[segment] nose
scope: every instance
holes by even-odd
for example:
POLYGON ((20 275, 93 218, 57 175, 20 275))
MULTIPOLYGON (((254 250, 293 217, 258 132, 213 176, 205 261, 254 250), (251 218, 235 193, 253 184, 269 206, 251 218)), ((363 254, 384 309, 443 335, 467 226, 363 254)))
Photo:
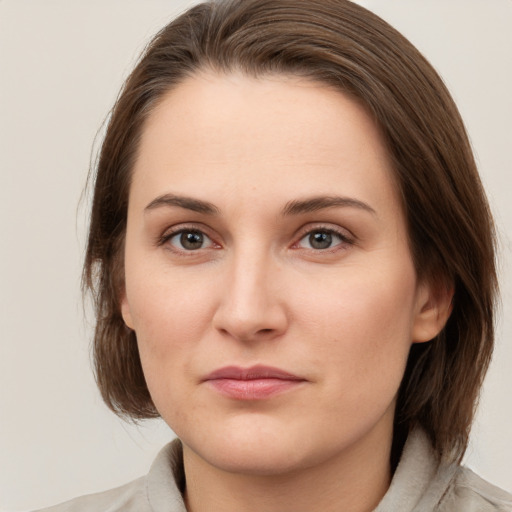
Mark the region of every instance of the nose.
POLYGON ((213 317, 213 327, 224 335, 243 342, 274 339, 280 336, 288 329, 288 317, 287 310, 283 297, 283 284, 279 278, 281 272, 276 262, 272 261, 272 256, 263 255, 259 257, 241 257, 233 261, 225 275, 225 284, 220 292, 221 298, 213 317))

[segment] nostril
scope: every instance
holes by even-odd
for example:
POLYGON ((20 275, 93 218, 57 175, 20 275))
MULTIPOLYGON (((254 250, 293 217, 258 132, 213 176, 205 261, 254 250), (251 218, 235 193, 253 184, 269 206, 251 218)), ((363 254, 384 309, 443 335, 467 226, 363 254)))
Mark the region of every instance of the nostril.
POLYGON ((254 291, 249 292, 240 297, 236 292, 223 303, 219 304, 212 318, 212 327, 223 336, 229 336, 244 342, 259 340, 263 341, 273 339, 287 330, 287 316, 282 305, 273 303, 266 297, 254 297, 254 291))

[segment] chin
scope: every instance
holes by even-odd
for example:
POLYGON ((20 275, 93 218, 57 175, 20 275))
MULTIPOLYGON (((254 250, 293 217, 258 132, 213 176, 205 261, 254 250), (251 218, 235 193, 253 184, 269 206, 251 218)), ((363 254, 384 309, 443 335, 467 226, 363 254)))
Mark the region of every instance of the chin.
POLYGON ((281 443, 264 443, 263 445, 251 444, 233 446, 232 442, 214 446, 210 445, 199 455, 211 465, 223 471, 236 474, 259 476, 273 476, 282 475, 308 467, 312 464, 304 452, 298 453, 297 447, 289 449, 281 443))
POLYGON ((180 437, 185 445, 193 451, 195 455, 199 457, 213 467, 226 472, 246 475, 261 476, 277 476, 312 467, 324 461, 330 457, 333 448, 328 442, 324 447, 315 434, 295 430, 288 425, 280 427, 263 422, 254 422, 251 426, 217 429, 214 435, 210 434, 206 443, 202 440, 196 443, 192 436, 180 437))
POLYGON ((268 475, 286 472, 299 465, 301 457, 297 449, 296 436, 275 421, 269 421, 269 418, 253 418, 230 417, 217 424, 211 424, 207 430, 200 428, 196 430, 186 429, 181 433, 178 428, 174 429, 184 446, 184 455, 189 448, 193 458, 198 457, 212 466, 226 472, 242 474, 268 475))

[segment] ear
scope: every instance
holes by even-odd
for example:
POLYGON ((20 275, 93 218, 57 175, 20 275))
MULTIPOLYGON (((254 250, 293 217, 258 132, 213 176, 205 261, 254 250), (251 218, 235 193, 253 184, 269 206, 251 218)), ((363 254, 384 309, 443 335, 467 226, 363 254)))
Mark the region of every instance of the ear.
POLYGON ((121 297, 121 314, 124 321, 124 322, 128 328, 134 330, 131 309, 126 296, 126 292, 124 290, 121 297))
POLYGON ((447 286, 446 283, 437 283, 433 284, 423 283, 418 285, 416 309, 416 314, 412 330, 412 342, 417 343, 428 342, 437 336, 445 326, 452 311, 452 301, 454 293, 453 286, 447 286))

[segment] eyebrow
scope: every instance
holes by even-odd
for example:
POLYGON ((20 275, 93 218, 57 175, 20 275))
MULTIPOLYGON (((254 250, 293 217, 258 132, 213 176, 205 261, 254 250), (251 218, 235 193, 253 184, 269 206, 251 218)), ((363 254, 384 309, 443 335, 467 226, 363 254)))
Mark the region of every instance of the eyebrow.
MULTIPOLYGON (((317 196, 305 199, 289 201, 282 210, 282 216, 298 215, 317 211, 330 208, 343 207, 350 207, 360 209, 376 215, 376 211, 371 206, 364 202, 353 198, 337 196, 317 196)), ((146 206, 145 211, 148 211, 162 207, 178 207, 199 213, 209 215, 218 215, 220 212, 219 208, 209 202, 185 196, 181 196, 172 194, 165 194, 154 199, 146 206)))
POLYGON ((209 202, 184 196, 180 196, 172 194, 165 194, 158 197, 153 200, 145 207, 145 211, 148 211, 165 206, 169 207, 178 207, 200 213, 210 215, 216 215, 220 213, 220 211, 216 206, 209 202))
POLYGON ((283 215, 296 215, 313 212, 325 209, 339 207, 348 207, 360 209, 376 215, 376 211, 368 204, 359 200, 353 198, 337 196, 318 196, 316 197, 309 198, 302 200, 295 200, 288 202, 283 210, 283 215))

